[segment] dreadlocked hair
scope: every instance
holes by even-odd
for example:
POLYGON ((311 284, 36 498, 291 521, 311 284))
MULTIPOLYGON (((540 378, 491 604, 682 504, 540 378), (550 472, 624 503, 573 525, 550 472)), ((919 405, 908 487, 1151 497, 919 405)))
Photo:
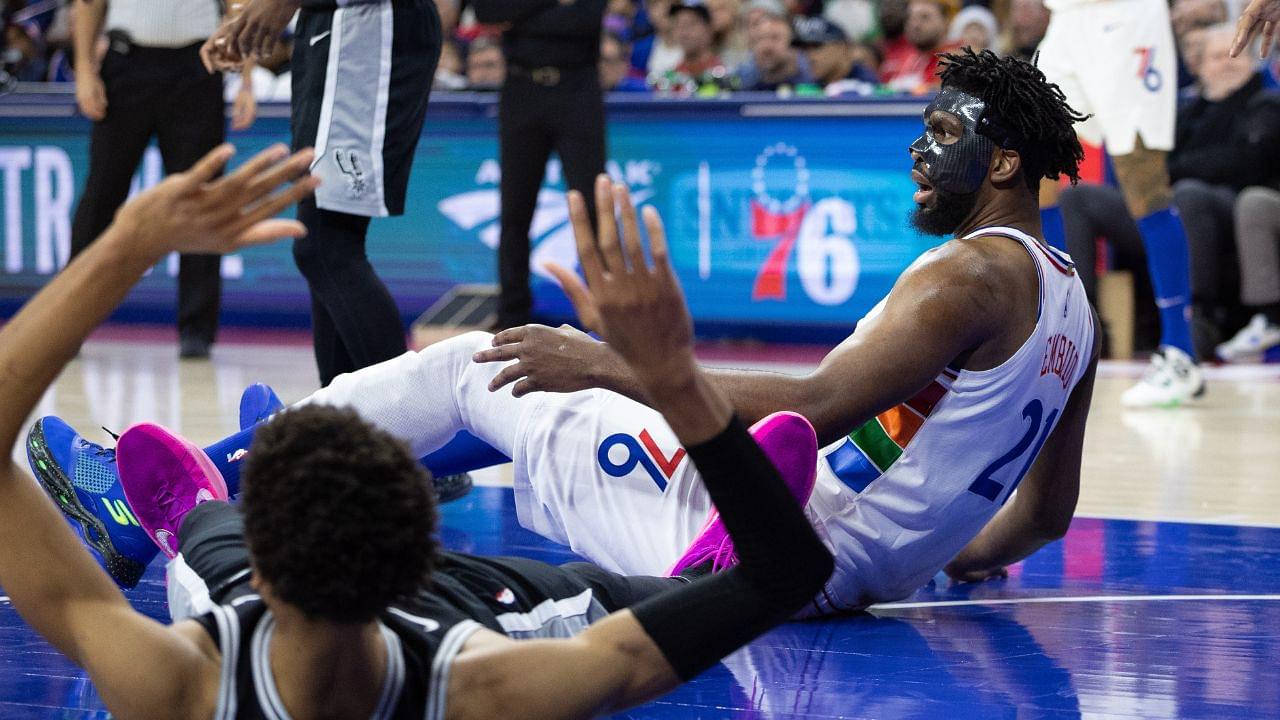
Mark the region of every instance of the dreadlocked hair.
POLYGON ((1026 183, 1034 192, 1042 176, 1054 180, 1065 174, 1074 185, 1079 179, 1079 165, 1083 158, 1083 151, 1073 125, 1089 118, 1071 107, 1058 85, 1049 82, 1035 63, 1039 55, 1030 63, 1011 57, 999 57, 988 49, 978 53, 967 47, 960 51, 941 55, 939 75, 943 85, 961 90, 982 100, 986 107, 983 117, 1014 141, 1007 146, 1020 154, 1026 183))

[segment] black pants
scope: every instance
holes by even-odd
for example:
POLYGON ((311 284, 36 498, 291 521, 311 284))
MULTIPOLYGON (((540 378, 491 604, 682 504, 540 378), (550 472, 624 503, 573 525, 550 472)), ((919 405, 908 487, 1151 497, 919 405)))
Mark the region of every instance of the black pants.
POLYGON ((530 227, 549 156, 553 150, 560 156, 567 187, 584 193, 594 223, 593 181, 605 169, 605 130, 603 98, 596 69, 592 67, 561 71, 559 84, 553 86, 537 85, 527 73, 514 68, 509 72, 500 96, 499 121, 501 176, 501 233, 498 257, 500 285, 499 324, 506 327, 528 323, 533 301, 530 289, 530 227))
POLYGON ((1117 188, 1101 185, 1080 184, 1064 190, 1059 200, 1062 213, 1068 251, 1074 262, 1089 300, 1096 308, 1097 300, 1097 238, 1104 238, 1109 248, 1112 269, 1128 270, 1133 276, 1135 303, 1135 346, 1140 349, 1154 349, 1158 343, 1159 325, 1144 245, 1136 223, 1129 212, 1123 196, 1117 188))
POLYGON ((366 234, 371 218, 316 208, 315 199, 308 199, 298 204, 298 219, 308 228, 308 235, 294 242, 293 253, 297 266, 307 281, 311 298, 314 348, 321 385, 326 386, 337 376, 396 357, 406 351, 405 334, 399 311, 391 294, 370 263, 366 251, 366 234))
POLYGON ((1206 183, 1196 179, 1182 179, 1173 186, 1174 203, 1178 210, 1186 233, 1191 261, 1190 276, 1193 299, 1198 305, 1220 307, 1239 295, 1232 291, 1239 286, 1237 267, 1234 212, 1237 194, 1234 188, 1206 183))
MULTIPOLYGON (((250 583, 250 565, 242 515, 236 507, 224 502, 206 502, 192 509, 183 520, 178 533, 179 549, 188 566, 204 581, 213 604, 226 604, 240 596, 253 593, 250 583)), ((530 560, 509 558, 509 569, 524 566, 526 577, 538 577, 541 585, 566 584, 575 588, 591 588, 595 597, 609 613, 630 606, 650 596, 670 589, 689 581, 681 578, 620 575, 585 562, 573 562, 558 567, 530 560)))
MULTIPOLYGON (((131 180, 150 141, 156 138, 166 173, 184 172, 206 153, 225 139, 225 130, 222 74, 209 74, 200 63, 197 45, 179 49, 133 48, 127 55, 111 50, 105 56, 101 69, 108 105, 106 118, 93 124, 90 140, 89 176, 74 217, 71 244, 73 258, 104 231, 127 196, 131 180)), ((221 290, 220 255, 182 255, 179 269, 177 322, 180 336, 212 343, 216 337, 221 290)))

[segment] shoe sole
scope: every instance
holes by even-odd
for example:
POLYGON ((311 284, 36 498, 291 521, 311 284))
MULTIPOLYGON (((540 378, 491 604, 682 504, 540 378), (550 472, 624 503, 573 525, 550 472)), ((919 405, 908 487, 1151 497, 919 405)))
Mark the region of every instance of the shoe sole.
POLYGON ((165 557, 171 559, 177 554, 157 538, 157 531, 162 530, 177 539, 179 527, 170 527, 140 510, 154 504, 152 493, 153 482, 142 481, 140 488, 137 478, 150 475, 161 469, 172 478, 202 476, 213 500, 228 501, 228 491, 221 473, 201 448, 161 426, 151 423, 140 423, 127 428, 117 440, 117 467, 121 488, 140 526, 165 557))
POLYGON ((460 473, 440 478, 433 478, 433 487, 437 497, 437 504, 445 504, 459 499, 467 495, 472 490, 473 482, 469 473, 460 473))
POLYGON ((146 567, 118 552, 112 543, 106 527, 95 513, 83 505, 73 484, 49 454, 44 439, 42 425, 37 423, 29 434, 27 444, 28 460, 40 485, 63 514, 75 522, 85 543, 102 557, 109 573, 118 584, 126 588, 134 588, 145 571, 146 567))

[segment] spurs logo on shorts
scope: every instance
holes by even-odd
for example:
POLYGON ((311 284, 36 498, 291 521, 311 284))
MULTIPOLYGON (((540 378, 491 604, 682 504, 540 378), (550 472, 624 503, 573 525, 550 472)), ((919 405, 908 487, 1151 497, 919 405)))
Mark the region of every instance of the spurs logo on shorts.
POLYGON ((614 477, 624 477, 640 466, 648 473, 660 490, 665 490, 668 483, 685 458, 687 452, 678 446, 669 456, 661 450, 647 429, 635 436, 625 433, 617 433, 605 438, 598 449, 597 458, 600 465, 607 474, 614 477))
POLYGON ((345 149, 336 149, 333 154, 336 165, 343 174, 347 180, 349 193, 352 198, 361 198, 367 191, 368 185, 363 167, 358 154, 355 150, 345 149))

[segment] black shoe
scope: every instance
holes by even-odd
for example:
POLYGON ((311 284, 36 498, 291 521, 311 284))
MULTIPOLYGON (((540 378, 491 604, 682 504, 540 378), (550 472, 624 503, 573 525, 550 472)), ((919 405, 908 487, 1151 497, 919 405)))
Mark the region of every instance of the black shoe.
POLYGON ((201 338, 185 337, 180 340, 180 346, 179 357, 183 359, 208 359, 210 356, 211 345, 212 343, 201 338))
POLYGON ((470 492, 473 486, 472 477, 467 472, 433 478, 434 489, 436 493, 438 503, 443 504, 462 498, 470 492))

